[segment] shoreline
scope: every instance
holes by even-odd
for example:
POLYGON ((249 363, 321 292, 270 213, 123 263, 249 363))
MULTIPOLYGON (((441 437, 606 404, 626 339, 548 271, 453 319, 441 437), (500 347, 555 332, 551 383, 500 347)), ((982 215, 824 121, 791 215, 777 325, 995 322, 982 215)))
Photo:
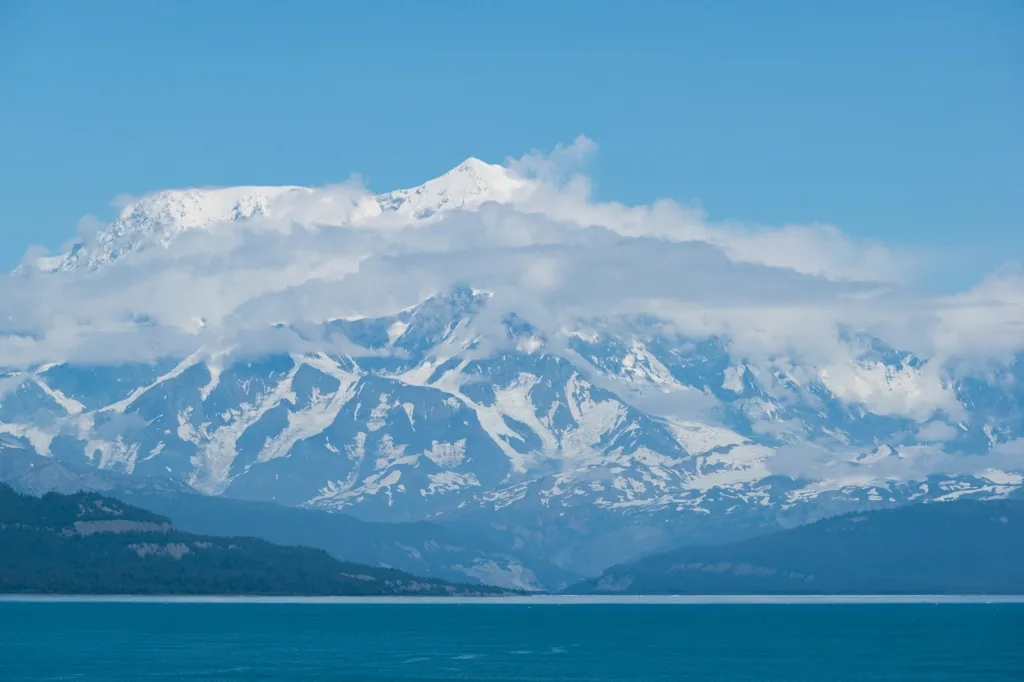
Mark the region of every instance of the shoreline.
POLYGON ((1024 604, 1024 595, 644 595, 628 596, 606 595, 550 595, 495 597, 418 597, 412 596, 322 597, 217 595, 54 595, 0 594, 0 603, 136 603, 225 604, 398 605, 673 605, 799 605, 804 604, 833 605, 856 604, 1024 604))

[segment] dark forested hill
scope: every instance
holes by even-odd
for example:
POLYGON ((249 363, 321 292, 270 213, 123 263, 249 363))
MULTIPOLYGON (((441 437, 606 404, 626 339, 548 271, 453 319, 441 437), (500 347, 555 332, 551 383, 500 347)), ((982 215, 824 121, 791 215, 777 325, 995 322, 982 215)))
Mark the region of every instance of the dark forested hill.
POLYGON ((8 483, 16 490, 38 496, 46 492, 74 493, 88 489, 168 517, 177 530, 203 535, 256 537, 275 544, 323 549, 336 559, 376 566, 388 566, 419 576, 447 582, 492 585, 515 590, 538 591, 557 591, 583 578, 517 547, 514 532, 464 525, 456 528, 429 522, 370 522, 342 513, 226 497, 202 495, 182 483, 153 477, 136 480, 120 472, 100 470, 86 464, 41 457, 21 448, 5 448, 0 440, 0 482, 8 483))
POLYGON ((1024 501, 975 502, 967 500, 845 515, 728 545, 687 547, 608 569, 601 577, 576 584, 569 592, 592 593, 670 594, 1024 594, 1024 501))
POLYGON ((455 585, 437 580, 419 578, 401 571, 338 561, 322 550, 278 546, 259 539, 214 537, 178 532, 164 517, 91 492, 66 495, 51 493, 38 498, 20 494, 0 483, 0 593, 85 594, 237 594, 276 595, 441 595, 501 593, 496 588, 455 585))

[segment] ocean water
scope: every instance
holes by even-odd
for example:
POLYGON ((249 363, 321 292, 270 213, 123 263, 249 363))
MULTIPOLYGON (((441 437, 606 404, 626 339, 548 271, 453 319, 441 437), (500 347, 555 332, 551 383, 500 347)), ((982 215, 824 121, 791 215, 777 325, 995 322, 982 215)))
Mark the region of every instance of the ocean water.
POLYGON ((867 680, 900 681, 1024 681, 1024 604, 526 604, 353 604, 0 602, 0 680, 431 680, 627 681, 692 680, 775 682, 867 680))

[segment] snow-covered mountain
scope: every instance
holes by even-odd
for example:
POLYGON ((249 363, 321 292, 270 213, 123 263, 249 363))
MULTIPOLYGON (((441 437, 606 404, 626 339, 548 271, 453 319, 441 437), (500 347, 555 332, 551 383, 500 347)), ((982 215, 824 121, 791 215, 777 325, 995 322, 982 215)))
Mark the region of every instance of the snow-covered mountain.
MULTIPOLYGON (((736 538, 850 509, 975 497, 1006 497, 1024 484, 1024 455, 1015 449, 1024 440, 1024 353, 980 370, 961 372, 900 350, 863 331, 837 326, 834 341, 850 351, 843 361, 786 356, 746 357, 728 335, 687 336, 649 313, 560 318, 557 328, 508 309, 499 295, 466 284, 429 293, 412 307, 376 316, 279 323, 274 331, 323 346, 302 352, 257 352, 198 336, 194 352, 143 362, 58 362, 7 370, 0 380, 0 435, 41 455, 145 478, 173 479, 208 494, 348 512, 368 520, 430 520, 503 532, 515 546, 577 573, 589 573, 676 541, 736 538)), ((534 186, 509 170, 472 159, 418 188, 376 195, 292 187, 170 191, 143 197, 92 241, 37 266, 47 271, 96 271, 140 251, 163 247, 184 231, 230 229, 233 223, 270 216, 315 224, 361 226, 428 224, 449 212, 475 210, 488 201, 510 204, 528 197, 534 186)))
MULTIPOLYGON (((931 436, 909 419, 879 415, 843 403, 830 391, 825 370, 802 386, 780 371, 770 374, 734 363, 726 351, 727 341, 665 338, 649 320, 620 322, 618 335, 588 327, 566 330, 563 339, 541 339, 524 319, 507 319, 504 349, 480 356, 474 318, 490 303, 486 294, 457 288, 389 318, 327 322, 328 333, 341 334, 367 350, 364 356, 320 353, 231 360, 199 352, 181 359, 138 365, 82 366, 66 363, 7 374, 6 382, 18 384, 0 402, 0 430, 42 454, 144 477, 169 477, 211 494, 346 511, 371 520, 427 519, 511 524, 520 528, 526 543, 536 531, 531 524, 563 522, 570 536, 582 522, 614 533, 625 527, 684 525, 689 534, 713 519, 717 526, 734 517, 738 532, 765 524, 794 522, 844 508, 1008 494, 1023 482, 1019 471, 983 469, 971 474, 913 476, 914 457, 926 457, 931 436), (658 414, 653 404, 676 397, 714 397, 716 407, 702 420, 682 420, 658 414), (776 473, 793 469, 792 452, 812 445, 835 452, 836 459, 805 475, 776 473)), ((1008 368, 1014 381, 1005 389, 988 389, 981 405, 972 381, 953 386, 968 416, 941 436, 948 451, 980 454, 1024 435, 1024 357, 1008 368)), ((878 379, 884 388, 915 380, 915 360, 879 350, 863 356, 852 370, 878 379)), ((577 541, 532 538, 539 550, 556 556, 577 541)), ((565 567, 591 569, 590 560, 565 558, 565 567)))
POLYGON ((352 187, 317 189, 296 186, 256 187, 251 186, 203 189, 168 190, 147 195, 125 207, 115 221, 88 241, 78 243, 64 255, 42 257, 23 270, 72 271, 81 268, 93 270, 118 260, 127 254, 156 246, 167 247, 176 236, 188 230, 229 228, 232 223, 270 217, 302 224, 357 225, 408 225, 430 220, 453 210, 473 210, 488 201, 507 202, 530 193, 531 183, 500 166, 485 163, 475 158, 469 158, 447 173, 418 187, 371 195, 352 187))

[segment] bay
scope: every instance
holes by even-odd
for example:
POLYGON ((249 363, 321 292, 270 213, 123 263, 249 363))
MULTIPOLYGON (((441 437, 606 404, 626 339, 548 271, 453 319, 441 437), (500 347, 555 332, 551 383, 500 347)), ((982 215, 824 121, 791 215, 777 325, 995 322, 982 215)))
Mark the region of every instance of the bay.
POLYGON ((939 603, 743 603, 725 604, 619 603, 305 603, 263 602, 184 603, 79 601, 0 602, 0 679, 9 680, 409 680, 634 681, 691 680, 787 682, 839 680, 1004 681, 1024 679, 1024 604, 939 603))

